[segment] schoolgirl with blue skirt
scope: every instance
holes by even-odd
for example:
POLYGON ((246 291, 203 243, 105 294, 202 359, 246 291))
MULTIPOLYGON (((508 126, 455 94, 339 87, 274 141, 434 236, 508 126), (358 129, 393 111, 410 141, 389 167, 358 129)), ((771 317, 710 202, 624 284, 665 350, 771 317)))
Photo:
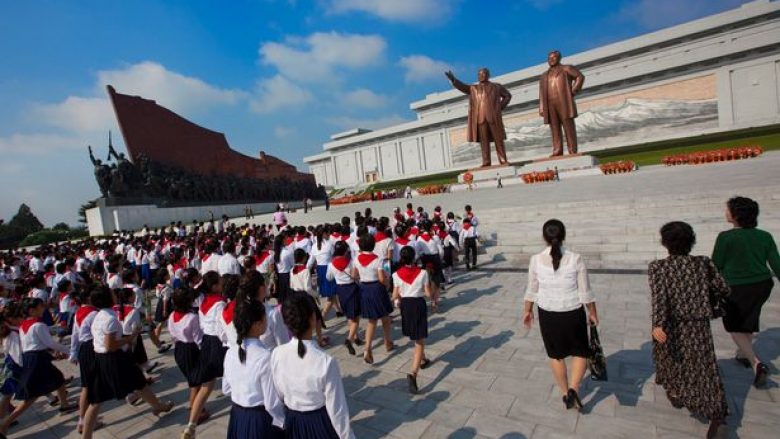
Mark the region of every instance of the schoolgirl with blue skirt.
POLYGON ((274 349, 271 355, 271 374, 276 391, 285 408, 284 429, 286 439, 354 439, 355 436, 351 428, 347 403, 340 372, 336 360, 324 351, 313 341, 315 314, 315 306, 304 294, 295 294, 290 296, 282 307, 284 322, 293 334, 292 341, 274 349))
POLYGON ((393 309, 388 292, 385 286, 386 276, 382 261, 374 252, 375 242, 374 237, 369 234, 365 234, 359 238, 360 253, 357 253, 355 266, 359 280, 359 285, 361 304, 361 315, 364 319, 368 319, 368 325, 366 331, 364 361, 369 364, 373 364, 372 343, 378 320, 382 322, 383 335, 386 351, 391 351, 394 347, 391 336, 392 327, 389 316, 393 309))
POLYGON ((284 408, 275 389, 271 372, 271 352, 259 338, 266 331, 268 323, 264 303, 251 299, 240 307, 234 315, 233 322, 236 328, 237 342, 235 346, 231 346, 226 355, 222 385, 223 394, 231 396, 232 404, 227 433, 227 439, 261 438, 280 439, 285 437, 282 429, 285 417, 284 408))
POLYGON ((320 297, 324 298, 326 302, 322 310, 323 316, 327 318, 328 313, 331 308, 335 308, 338 316, 342 313, 336 292, 336 283, 334 279, 327 279, 328 266, 333 258, 334 245, 330 237, 330 226, 326 225, 316 229, 315 234, 315 240, 312 246, 310 256, 316 266, 317 281, 320 297))
POLYGON ((0 341, 2 341, 5 357, 2 367, 2 379, 0 382, 0 418, 3 418, 13 411, 13 407, 10 402, 12 398, 17 391, 22 370, 22 354, 21 341, 19 335, 19 325, 23 319, 23 314, 21 306, 18 302, 8 302, 4 307, 0 317, 0 341))
POLYGON ((360 297, 360 291, 355 279, 357 273, 349 256, 349 246, 347 242, 339 240, 334 244, 334 256, 329 265, 326 275, 329 280, 335 280, 337 293, 342 310, 348 321, 348 333, 344 344, 351 355, 355 355, 356 351, 353 345, 358 343, 358 339, 357 335, 359 323, 361 302, 360 297))

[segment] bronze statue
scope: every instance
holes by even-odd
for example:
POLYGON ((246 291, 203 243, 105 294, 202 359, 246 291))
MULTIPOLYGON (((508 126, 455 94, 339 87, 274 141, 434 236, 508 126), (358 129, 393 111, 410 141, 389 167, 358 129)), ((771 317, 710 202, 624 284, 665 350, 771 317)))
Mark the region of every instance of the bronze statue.
POLYGON ((88 146, 89 155, 91 161, 94 166, 94 174, 101 194, 104 198, 108 196, 111 182, 111 171, 109 166, 102 163, 101 159, 96 159, 93 153, 91 146, 88 146))
POLYGON ((555 50, 548 53, 548 63, 550 67, 541 77, 539 85, 540 99, 539 113, 544 119, 544 123, 550 125, 553 143, 553 152, 551 157, 563 155, 563 144, 561 134, 561 126, 565 133, 569 154, 577 154, 577 145, 576 128, 574 118, 578 116, 574 97, 582 88, 585 77, 573 65, 560 65, 561 55, 559 51, 555 50))
POLYGON ((495 142, 496 150, 499 162, 503 165, 508 164, 504 142, 506 135, 501 114, 511 100, 511 94, 505 87, 500 84, 489 81, 490 73, 487 68, 481 68, 478 72, 478 83, 471 85, 465 84, 457 79, 451 71, 444 73, 454 88, 469 96, 468 130, 467 141, 472 142, 480 142, 482 152, 482 167, 491 166, 490 145, 491 141, 495 142))

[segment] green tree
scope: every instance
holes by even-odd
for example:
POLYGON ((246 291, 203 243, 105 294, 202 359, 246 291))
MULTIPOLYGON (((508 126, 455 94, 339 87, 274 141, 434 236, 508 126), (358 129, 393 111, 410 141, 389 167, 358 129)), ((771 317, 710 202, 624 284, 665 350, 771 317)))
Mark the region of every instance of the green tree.
POLYGON ((9 221, 8 226, 19 230, 24 236, 43 230, 44 226, 32 212, 29 206, 25 204, 21 204, 16 215, 9 221))
POLYGON ((88 202, 82 205, 81 205, 78 211, 79 218, 79 222, 83 224, 86 224, 86 210, 93 208, 97 206, 97 199, 96 199, 88 201, 88 202))
POLYGON ((71 229, 70 228, 67 223, 61 222, 56 224, 50 229, 57 231, 62 231, 67 232, 71 229))

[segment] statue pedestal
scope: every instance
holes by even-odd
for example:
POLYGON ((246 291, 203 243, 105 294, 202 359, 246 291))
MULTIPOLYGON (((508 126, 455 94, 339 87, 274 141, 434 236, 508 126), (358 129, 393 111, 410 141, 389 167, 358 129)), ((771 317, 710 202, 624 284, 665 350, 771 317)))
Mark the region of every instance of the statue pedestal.
POLYGON ((575 155, 566 155, 547 158, 536 160, 523 166, 522 168, 518 169, 518 175, 534 172, 540 172, 557 169, 559 179, 566 179, 576 177, 592 175, 601 175, 602 173, 598 165, 598 158, 588 155, 573 154, 575 155))
POLYGON ((495 165, 488 167, 482 167, 469 170, 458 175, 458 183, 465 183, 464 176, 467 172, 472 174, 474 183, 488 181, 495 181, 500 174, 502 179, 510 179, 516 177, 518 174, 518 167, 511 165, 495 165))

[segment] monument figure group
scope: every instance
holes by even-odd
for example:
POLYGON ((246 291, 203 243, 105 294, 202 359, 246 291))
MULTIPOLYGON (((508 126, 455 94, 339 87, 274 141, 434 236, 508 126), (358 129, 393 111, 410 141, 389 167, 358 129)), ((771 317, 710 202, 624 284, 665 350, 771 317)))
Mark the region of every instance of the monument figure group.
MULTIPOLYGON (((508 164, 505 146, 506 134, 502 118, 502 112, 508 105, 511 100, 511 94, 503 85, 489 81, 490 73, 487 68, 481 68, 478 72, 478 83, 469 85, 458 80, 451 71, 444 72, 454 88, 469 96, 469 109, 467 127, 467 142, 480 142, 482 157, 482 167, 491 166, 490 142, 494 142, 499 162, 502 166, 508 164)), ((585 76, 573 66, 560 64, 561 56, 560 51, 554 50, 548 54, 549 69, 541 75, 539 86, 539 114, 550 127, 552 135, 553 157, 563 155, 562 129, 565 134, 569 153, 577 154, 577 143, 576 128, 574 119, 578 116, 574 97, 582 88, 585 76)))

